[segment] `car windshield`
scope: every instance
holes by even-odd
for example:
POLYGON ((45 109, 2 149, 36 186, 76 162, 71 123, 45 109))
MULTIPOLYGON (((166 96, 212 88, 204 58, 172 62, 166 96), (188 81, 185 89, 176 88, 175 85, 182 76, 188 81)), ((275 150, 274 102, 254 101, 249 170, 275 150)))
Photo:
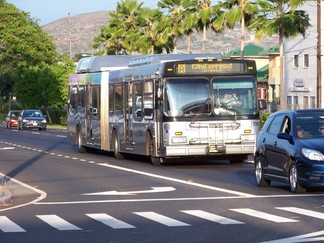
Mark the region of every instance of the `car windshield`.
POLYGON ((295 126, 296 136, 298 137, 302 137, 299 135, 302 130, 302 134, 303 132, 302 138, 320 138, 320 137, 324 138, 324 116, 322 113, 318 113, 314 112, 316 113, 306 113, 304 114, 300 113, 296 115, 296 122, 295 126))
POLYGON ((43 116, 41 112, 42 111, 26 111, 24 114, 25 117, 42 117, 43 116))
POLYGON ((8 115, 11 117, 18 117, 20 113, 19 111, 15 112, 12 112, 8 115))

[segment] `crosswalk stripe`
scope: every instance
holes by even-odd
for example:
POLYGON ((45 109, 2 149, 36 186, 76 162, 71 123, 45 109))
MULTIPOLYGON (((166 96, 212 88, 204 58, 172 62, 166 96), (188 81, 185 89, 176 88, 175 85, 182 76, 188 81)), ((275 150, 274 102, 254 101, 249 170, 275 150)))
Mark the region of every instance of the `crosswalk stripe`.
POLYGON ((123 229, 132 228, 136 228, 135 226, 128 224, 113 217, 104 213, 98 213, 96 214, 85 214, 88 216, 100 222, 105 224, 106 225, 111 227, 114 229, 123 229))
POLYGON ((225 225, 230 224, 245 224, 242 222, 234 220, 224 217, 214 214, 200 210, 182 210, 182 212, 198 217, 204 219, 221 224, 225 225))
POLYGON ((10 220, 5 216, 0 216, 0 230, 2 230, 4 232, 26 232, 25 230, 10 220))
POLYGON ((299 221, 291 219, 278 216, 266 213, 251 209, 247 208, 244 208, 240 209, 229 209, 236 212, 237 212, 254 217, 260 218, 261 219, 268 220, 273 222, 282 223, 295 222, 299 222, 299 221))
POLYGON ((312 217, 320 219, 324 219, 324 213, 316 212, 317 211, 308 210, 300 208, 294 207, 275 207, 278 209, 295 213, 312 217))
POLYGON ((154 212, 135 212, 133 213, 138 215, 154 221, 170 227, 181 226, 190 226, 190 225, 185 223, 168 217, 154 212))
POLYGON ((39 218, 48 224, 55 228, 59 230, 82 230, 82 229, 70 223, 56 215, 35 215, 39 218))

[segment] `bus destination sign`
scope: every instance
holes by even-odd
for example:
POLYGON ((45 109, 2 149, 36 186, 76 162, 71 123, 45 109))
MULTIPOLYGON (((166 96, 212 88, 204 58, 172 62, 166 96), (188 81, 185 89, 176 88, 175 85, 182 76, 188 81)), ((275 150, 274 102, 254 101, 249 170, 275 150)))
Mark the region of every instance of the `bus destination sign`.
POLYGON ((238 63, 232 62, 234 63, 203 63, 187 64, 189 63, 176 64, 176 68, 175 69, 177 74, 199 74, 206 73, 204 74, 223 73, 242 73, 245 71, 244 68, 244 64, 242 63, 238 63))

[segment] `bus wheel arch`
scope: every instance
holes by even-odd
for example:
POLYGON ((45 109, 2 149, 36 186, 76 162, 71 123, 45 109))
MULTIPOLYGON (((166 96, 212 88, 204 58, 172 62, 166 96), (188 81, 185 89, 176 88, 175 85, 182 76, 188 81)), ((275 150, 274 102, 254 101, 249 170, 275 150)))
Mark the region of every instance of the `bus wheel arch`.
POLYGON ((150 131, 148 131, 146 137, 146 154, 149 158, 150 163, 153 165, 161 165, 162 159, 158 157, 155 157, 154 152, 154 140, 152 135, 150 131))
POLYGON ((113 144, 111 145, 113 145, 113 149, 114 157, 119 160, 124 159, 124 157, 122 153, 120 151, 120 144, 119 140, 120 141, 117 133, 115 129, 114 129, 112 133, 113 144))

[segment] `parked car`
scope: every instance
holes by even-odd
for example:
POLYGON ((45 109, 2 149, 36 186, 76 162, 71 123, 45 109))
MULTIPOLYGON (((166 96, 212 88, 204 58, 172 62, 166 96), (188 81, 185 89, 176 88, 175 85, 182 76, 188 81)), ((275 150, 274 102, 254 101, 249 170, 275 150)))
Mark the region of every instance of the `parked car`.
POLYGON ((278 181, 288 183, 291 191, 296 193, 305 192, 308 188, 317 187, 324 190, 324 109, 306 109, 304 110, 288 110, 272 113, 266 121, 259 134, 257 140, 255 156, 255 174, 256 184, 261 187, 269 186, 272 181, 278 181))
POLYGON ((6 118, 6 128, 8 128, 17 127, 18 125, 18 118, 21 111, 19 110, 10 110, 7 115, 6 118))
POLYGON ((18 120, 18 127, 17 125, 18 130, 20 130, 36 128, 40 130, 46 130, 46 118, 40 110, 36 110, 26 109, 21 112, 19 117, 18 120))

